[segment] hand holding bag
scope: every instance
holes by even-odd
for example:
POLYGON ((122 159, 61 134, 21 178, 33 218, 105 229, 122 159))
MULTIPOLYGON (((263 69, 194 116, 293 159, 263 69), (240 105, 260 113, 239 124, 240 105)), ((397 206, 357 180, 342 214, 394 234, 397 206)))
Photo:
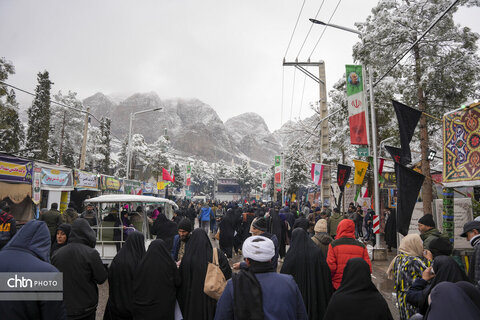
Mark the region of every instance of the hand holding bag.
POLYGON ((215 300, 219 300, 225 288, 227 282, 223 273, 219 266, 218 257, 218 249, 213 247, 213 255, 212 262, 209 262, 205 279, 204 284, 204 293, 215 300))

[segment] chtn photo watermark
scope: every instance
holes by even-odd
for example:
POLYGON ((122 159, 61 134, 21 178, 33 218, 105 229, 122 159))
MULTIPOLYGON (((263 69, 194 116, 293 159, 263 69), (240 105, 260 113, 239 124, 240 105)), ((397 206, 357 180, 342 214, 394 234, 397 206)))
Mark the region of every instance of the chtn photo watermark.
POLYGON ((38 272, 32 273, 6 272, 0 272, 0 300, 7 301, 30 300, 59 301, 63 300, 63 274, 59 272, 57 273, 48 272, 42 273, 38 272))

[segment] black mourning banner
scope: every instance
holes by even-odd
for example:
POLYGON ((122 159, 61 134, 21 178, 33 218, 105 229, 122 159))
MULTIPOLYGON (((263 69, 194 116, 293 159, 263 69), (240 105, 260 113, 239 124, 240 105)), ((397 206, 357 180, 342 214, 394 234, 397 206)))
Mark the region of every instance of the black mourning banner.
POLYGON ((410 148, 409 144, 413 136, 416 127, 421 116, 422 112, 412 108, 399 102, 392 100, 392 102, 397 118, 399 125, 401 145, 401 148, 404 154, 405 159, 410 163, 411 161, 411 155, 410 148))
POLYGON ((411 218, 418 196, 420 190, 424 181, 425 177, 421 174, 396 162, 395 167, 398 193, 397 202, 397 231, 405 236, 408 234, 411 218))
POLYGON ((337 183, 342 193, 344 192, 345 188, 345 186, 350 177, 351 172, 351 168, 352 167, 341 164, 338 164, 337 171, 337 183))
POLYGON ((410 159, 405 155, 402 149, 391 146, 384 145, 385 148, 389 153, 394 161, 395 162, 397 162, 403 165, 410 163, 410 159))

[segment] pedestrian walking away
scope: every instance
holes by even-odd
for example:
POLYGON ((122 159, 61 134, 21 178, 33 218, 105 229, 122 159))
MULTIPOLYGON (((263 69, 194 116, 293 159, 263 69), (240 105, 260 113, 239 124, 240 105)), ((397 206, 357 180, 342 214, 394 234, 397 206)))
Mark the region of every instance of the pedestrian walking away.
MULTIPOLYGON (((0 272, 16 273, 23 272, 60 272, 57 268, 50 264, 50 233, 45 222, 35 220, 31 220, 25 224, 0 252, 0 272)), ((62 320, 67 318, 63 301, 12 301, 0 300, 0 319, 17 320, 29 319, 62 320)))
POLYGON ((104 314, 104 320, 129 320, 133 319, 134 286, 133 285, 135 279, 143 275, 136 270, 139 263, 145 254, 145 239, 143 234, 139 232, 133 232, 129 237, 122 248, 114 258, 109 268, 108 273, 109 295, 108 300, 104 314))
POLYGON ((327 320, 343 320, 347 319, 366 320, 393 320, 393 317, 388 307, 388 304, 372 282, 370 272, 370 267, 364 259, 360 258, 351 258, 345 266, 344 275, 340 287, 333 295, 328 306, 324 319, 327 320))
POLYGON ((243 269, 228 282, 217 306, 216 320, 275 320, 279 319, 286 320, 304 320, 308 319, 300 290, 291 275, 277 274, 272 267, 271 261, 275 253, 274 243, 268 238, 261 236, 253 236, 246 239, 242 247, 242 251, 248 265, 248 269, 243 269))
POLYGON ((302 228, 297 228, 292 233, 292 242, 286 256, 280 272, 285 274, 289 274, 293 276, 303 297, 309 320, 319 320, 323 319, 328 303, 333 292, 333 288, 331 280, 330 270, 326 262, 326 259, 320 248, 317 247, 306 232, 302 228))
POLYGON ((97 284, 102 284, 107 278, 108 274, 103 264, 99 254, 95 248, 96 240, 96 234, 85 219, 80 218, 75 220, 72 226, 70 234, 70 238, 67 246, 58 249, 52 258, 52 263, 59 271, 63 273, 63 295, 68 319, 95 319, 95 315, 98 302, 98 291, 97 284))
MULTIPOLYGON (((204 293, 204 284, 208 265, 213 259, 213 248, 207 233, 202 229, 195 229, 192 233, 189 240, 186 245, 185 254, 182 259, 179 269, 181 280, 181 285, 177 296, 184 320, 210 320, 214 318, 217 301, 204 293)), ((230 279, 232 271, 224 254, 220 251, 218 251, 219 266, 226 279, 230 279)))
POLYGON ((133 319, 144 320, 167 320, 174 319, 175 311, 177 289, 181 281, 178 269, 170 254, 164 241, 157 239, 151 243, 145 255, 137 267, 133 281, 133 319))

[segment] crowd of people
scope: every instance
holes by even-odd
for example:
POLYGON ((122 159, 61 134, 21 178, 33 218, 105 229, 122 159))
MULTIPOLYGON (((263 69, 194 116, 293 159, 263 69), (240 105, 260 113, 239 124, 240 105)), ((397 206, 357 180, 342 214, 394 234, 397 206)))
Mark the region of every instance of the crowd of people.
MULTIPOLYGON (((39 219, 30 221, 17 231, 8 205, 1 203, 0 222, 0 272, 63 272, 63 301, 0 301, 0 314, 9 319, 95 319, 98 302, 98 286, 108 279, 109 293, 103 319, 233 319, 393 319, 388 304, 372 282, 372 266, 366 247, 367 240, 373 242, 373 211, 365 212, 352 204, 345 213, 325 207, 293 204, 281 207, 273 203, 197 203, 179 200, 174 216, 168 219, 161 207, 125 208, 118 216, 110 214, 103 221, 116 221, 125 228, 114 236, 118 240, 117 254, 108 268, 104 265, 95 246, 97 235, 94 229, 98 221, 98 212, 90 205, 79 215, 72 205, 61 215, 56 204, 41 213, 39 219), (148 216, 150 232, 157 237, 146 249, 144 234, 135 230, 133 221, 140 212, 148 216), (207 279, 215 288, 214 293, 207 284, 207 279)), ((400 319, 451 319, 452 310, 443 311, 446 299, 462 301, 449 309, 457 310, 462 319, 478 319, 480 312, 480 293, 478 286, 480 275, 480 221, 465 223, 463 235, 476 248, 467 276, 462 262, 452 256, 453 249, 449 240, 437 229, 431 215, 426 215, 419 220, 420 235, 410 234, 401 240, 397 252, 388 269, 388 278, 393 279, 400 319)), ((389 248, 396 248, 396 241, 389 240, 389 232, 395 232, 395 211, 388 208, 385 239, 389 248)))

